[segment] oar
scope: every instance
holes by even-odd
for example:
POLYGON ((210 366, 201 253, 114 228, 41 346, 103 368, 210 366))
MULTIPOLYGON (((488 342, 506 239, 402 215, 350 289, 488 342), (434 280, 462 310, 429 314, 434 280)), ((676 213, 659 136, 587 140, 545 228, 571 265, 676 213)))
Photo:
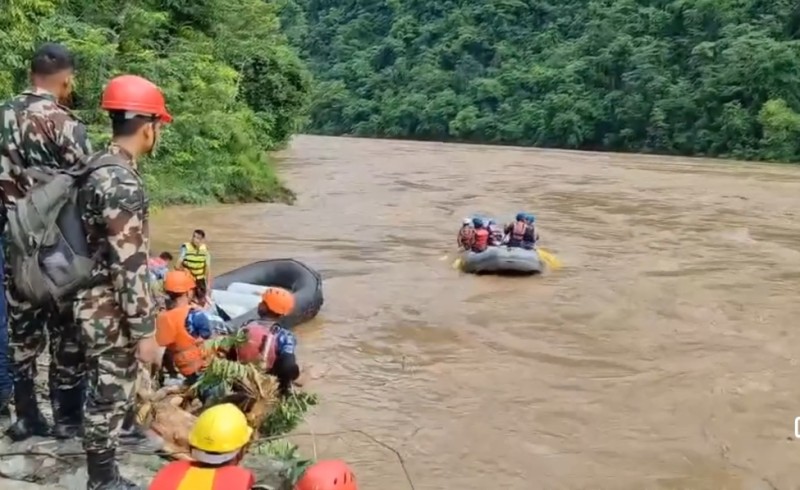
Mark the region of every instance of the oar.
POLYGON ((537 248, 538 253, 541 260, 550 268, 554 270, 562 267, 563 265, 559 259, 553 254, 542 248, 537 248))
POLYGON ((456 270, 460 270, 462 268, 463 264, 463 259, 459 257, 453 262, 452 267, 452 268, 456 270))

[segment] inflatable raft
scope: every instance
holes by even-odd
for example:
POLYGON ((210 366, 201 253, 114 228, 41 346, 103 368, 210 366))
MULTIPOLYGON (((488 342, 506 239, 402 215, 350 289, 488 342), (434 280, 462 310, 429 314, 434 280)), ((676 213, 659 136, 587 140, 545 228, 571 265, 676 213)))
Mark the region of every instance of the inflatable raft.
POLYGON ((281 325, 288 329, 315 318, 324 303, 322 287, 322 280, 318 272, 298 261, 291 259, 272 259, 252 263, 228 272, 214 278, 212 283, 211 298, 220 314, 235 329, 258 317, 257 308, 261 300, 261 294, 269 287, 279 287, 292 291, 295 297, 296 303, 293 311, 281 320, 281 325))
POLYGON ((470 252, 464 252, 461 257, 462 261, 462 270, 469 273, 480 274, 506 274, 529 275, 540 273, 545 268, 536 250, 528 250, 516 247, 512 248, 504 246, 493 246, 480 253, 470 252))

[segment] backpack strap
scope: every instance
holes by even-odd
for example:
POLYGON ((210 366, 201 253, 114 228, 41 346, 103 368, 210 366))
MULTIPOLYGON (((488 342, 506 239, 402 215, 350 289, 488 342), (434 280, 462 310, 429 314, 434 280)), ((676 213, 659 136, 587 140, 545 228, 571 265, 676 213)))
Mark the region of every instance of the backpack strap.
POLYGON ((131 169, 122 164, 115 162, 104 162, 98 161, 90 162, 88 157, 82 156, 80 161, 84 165, 79 165, 78 168, 58 170, 53 172, 44 171, 37 168, 32 168, 24 169, 24 172, 30 177, 38 181, 46 183, 52 180, 56 174, 66 174, 71 176, 77 180, 82 180, 87 178, 95 171, 107 167, 118 167, 130 171, 131 169))

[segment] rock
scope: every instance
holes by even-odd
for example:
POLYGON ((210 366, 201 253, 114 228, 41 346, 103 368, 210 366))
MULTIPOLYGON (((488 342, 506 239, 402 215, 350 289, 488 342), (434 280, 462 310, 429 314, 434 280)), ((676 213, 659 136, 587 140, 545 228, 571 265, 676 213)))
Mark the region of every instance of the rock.
POLYGON ((252 471, 256 475, 256 485, 267 487, 273 490, 292 490, 292 485, 289 479, 290 466, 286 463, 263 456, 252 455, 245 458, 242 465, 252 471))
MULTIPOLYGON (((156 456, 132 455, 125 455, 121 460, 119 465, 121 474, 138 485, 143 488, 147 488, 156 472, 168 462, 156 456)), ((58 487, 67 490, 85 490, 87 482, 87 475, 85 467, 83 466, 75 470, 60 477, 57 483, 58 487)))
MULTIPOLYGON (((87 478, 85 466, 85 460, 80 440, 57 441, 53 439, 36 437, 15 444, 4 438, 0 442, 0 453, 27 453, 0 458, 0 490, 85 490, 87 478)), ((170 462, 154 454, 154 450, 130 446, 121 446, 118 452, 121 473, 145 489, 157 471, 170 462), (126 447, 128 451, 134 450, 138 453, 126 452, 126 447)), ((276 490, 292 490, 289 480, 290 465, 266 456, 254 455, 246 457, 243 465, 255 473, 257 484, 276 490)), ((154 441, 145 441, 144 445, 149 446, 154 441)))
MULTIPOLYGON (((117 454, 122 475, 146 489, 155 473, 170 461, 156 455, 163 450, 177 458, 188 458, 188 434, 195 420, 198 407, 194 407, 185 386, 170 386, 159 389, 152 385, 152 377, 145 373, 140 373, 136 418, 147 430, 149 440, 121 437, 117 454), (125 444, 126 438, 137 444, 125 444)), ((84 452, 79 438, 65 441, 38 437, 15 443, 0 436, 0 490, 85 490, 87 480, 84 452)), ((238 387, 240 395, 239 403, 252 427, 257 429, 277 404, 276 384, 273 378, 248 369, 238 387)), ((244 465, 256 475, 257 485, 276 490, 291 490, 290 477, 291 465, 263 455, 252 455, 245 459, 244 465)), ((46 417, 51 418, 46 386, 42 379, 37 379, 40 396, 40 406, 46 417)), ((5 429, 11 420, 0 417, 0 429, 5 429)))
MULTIPOLYGON (((0 479, 3 490, 41 490, 41 486, 35 484, 17 481, 12 480, 0 479)), ((59 488, 57 487, 50 487, 53 488, 59 488)))

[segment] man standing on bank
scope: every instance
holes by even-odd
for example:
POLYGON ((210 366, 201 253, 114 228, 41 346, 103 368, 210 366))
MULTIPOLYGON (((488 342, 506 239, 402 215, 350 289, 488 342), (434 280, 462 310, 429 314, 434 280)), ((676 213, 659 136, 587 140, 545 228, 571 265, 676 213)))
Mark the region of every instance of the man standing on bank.
MULTIPOLYGON (((31 88, 0 106, 0 196, 4 213, 15 208, 16 201, 25 196, 35 181, 25 170, 34 170, 47 173, 57 169, 75 169, 91 151, 85 126, 65 105, 72 95, 75 63, 73 56, 65 47, 57 44, 45 44, 36 51, 31 63, 31 88)), ((79 334, 70 308, 55 304, 45 308, 37 308, 23 298, 14 286, 9 274, 14 256, 7 256, 4 271, 10 338, 10 354, 13 372, 16 421, 6 432, 13 440, 22 440, 34 435, 48 435, 49 429, 36 401, 34 379, 37 373, 36 360, 43 350, 48 335, 50 360, 48 381, 55 422, 54 436, 66 438, 76 435, 81 423, 83 399, 84 358, 78 344, 79 334)))
POLYGON ((124 420, 137 372, 137 362, 152 363, 159 352, 154 337, 154 314, 147 269, 149 254, 148 203, 136 161, 155 150, 162 125, 171 121, 162 92, 155 84, 138 76, 124 75, 111 79, 102 96, 102 108, 110 113, 113 138, 108 148, 91 156, 86 165, 99 166, 89 177, 79 193, 79 202, 86 203, 82 218, 91 254, 101 250, 105 253, 93 273, 95 286, 79 292, 74 307, 74 312, 82 332, 89 372, 88 381, 89 386, 83 444, 86 452, 89 480, 86 487, 90 490, 131 490, 140 488, 119 474, 115 456, 118 436, 124 420))

